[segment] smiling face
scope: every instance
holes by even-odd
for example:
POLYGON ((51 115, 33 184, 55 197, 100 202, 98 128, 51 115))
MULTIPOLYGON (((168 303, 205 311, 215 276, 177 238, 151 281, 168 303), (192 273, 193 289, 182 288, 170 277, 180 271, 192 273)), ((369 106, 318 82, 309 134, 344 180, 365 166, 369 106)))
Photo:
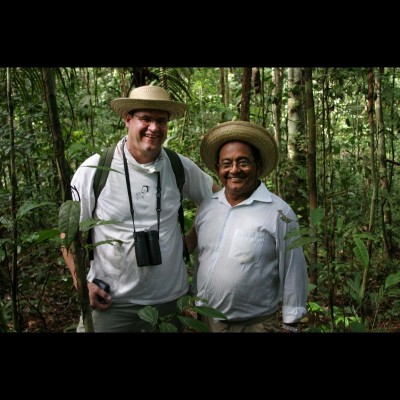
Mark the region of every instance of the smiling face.
POLYGON ((256 189, 258 185, 258 177, 259 173, 257 152, 247 143, 236 141, 225 143, 220 149, 217 167, 219 177, 225 188, 225 194, 228 201, 231 205, 235 205, 248 198, 256 189))
POLYGON ((125 124, 128 130, 127 148, 136 160, 140 163, 147 163, 155 160, 160 153, 161 147, 167 136, 169 112, 157 110, 135 110, 125 116, 125 124))

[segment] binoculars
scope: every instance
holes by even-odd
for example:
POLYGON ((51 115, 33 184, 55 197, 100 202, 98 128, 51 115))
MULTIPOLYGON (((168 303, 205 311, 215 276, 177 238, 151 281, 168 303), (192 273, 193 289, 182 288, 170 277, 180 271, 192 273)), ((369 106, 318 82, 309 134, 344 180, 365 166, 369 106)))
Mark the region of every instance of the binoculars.
POLYGON ((135 243, 135 247, 136 259, 138 267, 153 265, 158 265, 162 263, 159 241, 159 233, 155 229, 150 231, 140 231, 135 233, 134 237, 135 243))

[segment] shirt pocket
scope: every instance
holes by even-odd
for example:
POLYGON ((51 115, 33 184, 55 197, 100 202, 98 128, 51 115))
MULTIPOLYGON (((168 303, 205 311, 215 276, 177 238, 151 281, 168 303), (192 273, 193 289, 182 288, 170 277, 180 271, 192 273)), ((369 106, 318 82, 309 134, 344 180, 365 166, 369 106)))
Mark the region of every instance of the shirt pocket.
POLYGON ((259 262, 262 251, 265 238, 265 233, 260 231, 250 232, 244 232, 238 229, 234 232, 232 241, 231 242, 228 257, 234 260, 235 263, 244 264, 253 264, 259 262))

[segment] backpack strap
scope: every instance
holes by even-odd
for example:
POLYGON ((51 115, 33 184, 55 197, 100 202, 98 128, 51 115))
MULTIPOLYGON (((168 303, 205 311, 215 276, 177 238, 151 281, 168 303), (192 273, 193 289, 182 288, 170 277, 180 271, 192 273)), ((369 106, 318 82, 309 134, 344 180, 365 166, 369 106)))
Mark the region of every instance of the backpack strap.
MULTIPOLYGON (((97 168, 96 171, 93 184, 93 188, 95 197, 95 205, 93 211, 96 209, 97 203, 98 198, 105 185, 109 173, 109 169, 103 169, 97 168)), ((100 159, 98 165, 103 167, 110 168, 115 150, 116 143, 108 148, 101 154, 100 159)))
MULTIPOLYGON (((109 169, 96 168, 93 184, 93 189, 95 197, 95 204, 93 209, 93 213, 96 208, 98 198, 105 185, 109 173, 109 169)), ((98 166, 103 167, 110 168, 115 150, 117 144, 114 144, 101 153, 99 161, 98 166)), ((92 235, 92 227, 89 231, 87 240, 88 244, 93 244, 92 235)), ((89 259, 92 260, 94 259, 93 247, 89 251, 89 259)))
POLYGON ((187 263, 190 261, 190 256, 185 238, 185 231, 184 214, 182 200, 183 202, 183 186, 185 182, 185 178, 184 169, 182 163, 178 154, 174 151, 165 147, 164 148, 170 160, 174 173, 176 180, 177 186, 179 190, 180 194, 180 206, 178 212, 178 217, 181 229, 182 236, 183 240, 184 252, 183 254, 187 263))

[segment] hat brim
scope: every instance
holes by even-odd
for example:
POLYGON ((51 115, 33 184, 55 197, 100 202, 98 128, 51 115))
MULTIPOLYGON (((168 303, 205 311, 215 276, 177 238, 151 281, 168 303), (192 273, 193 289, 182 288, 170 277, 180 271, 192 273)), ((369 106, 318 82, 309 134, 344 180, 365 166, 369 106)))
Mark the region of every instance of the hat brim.
POLYGON ((133 99, 127 98, 118 98, 111 101, 111 107, 117 114, 123 118, 131 111, 134 110, 144 109, 166 111, 169 113, 169 118, 170 120, 179 118, 183 116, 188 107, 186 104, 174 101, 152 100, 133 99))
POLYGON ((275 140, 271 133, 261 126, 245 121, 232 121, 220 124, 209 130, 202 140, 200 148, 200 154, 204 163, 210 170, 218 172, 216 167, 218 152, 221 146, 226 143, 232 141, 242 141, 250 144, 259 150, 260 154, 260 168, 259 177, 265 176, 272 172, 276 167, 278 162, 278 148, 275 140))

